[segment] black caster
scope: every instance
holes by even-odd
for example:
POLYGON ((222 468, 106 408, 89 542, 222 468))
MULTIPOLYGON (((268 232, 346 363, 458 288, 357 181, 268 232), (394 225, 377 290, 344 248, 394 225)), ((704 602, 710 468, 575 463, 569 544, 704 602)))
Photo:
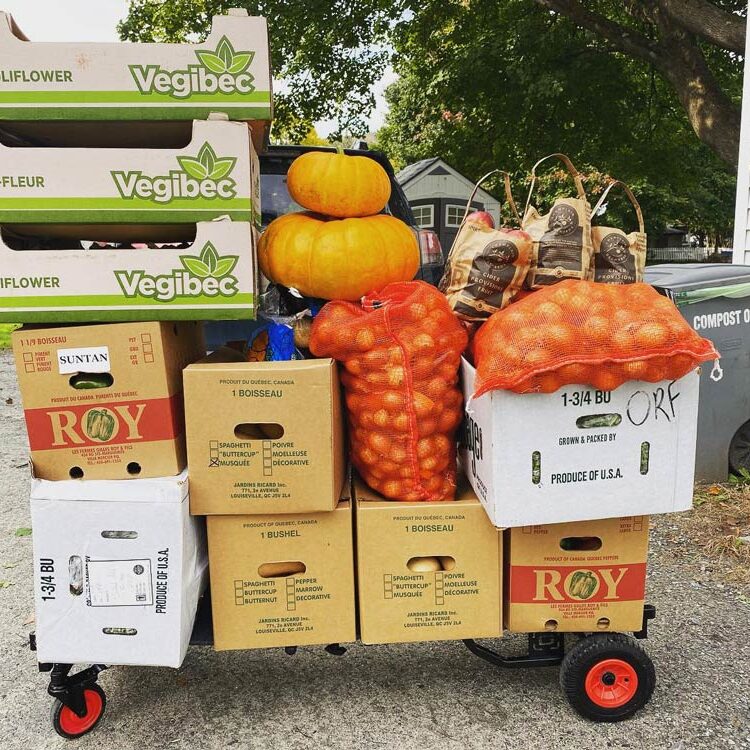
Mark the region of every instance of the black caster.
POLYGON ((631 637, 623 634, 613 633, 609 634, 597 634, 582 638, 568 651, 561 665, 560 674, 561 686, 572 707, 585 718, 600 722, 614 722, 630 718, 650 700, 655 687, 656 678, 653 662, 643 648, 631 637))

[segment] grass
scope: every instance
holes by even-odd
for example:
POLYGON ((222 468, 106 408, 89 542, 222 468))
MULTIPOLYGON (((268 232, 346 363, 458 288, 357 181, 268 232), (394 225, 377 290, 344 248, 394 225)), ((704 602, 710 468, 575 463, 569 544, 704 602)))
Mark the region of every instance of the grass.
POLYGON ((692 540, 703 549, 708 556, 721 562, 728 580, 747 585, 750 584, 750 543, 741 539, 750 537, 750 473, 725 484, 697 485, 695 493, 693 510, 690 514, 677 515, 684 530, 692 540))
POLYGON ((11 332, 18 328, 18 324, 0 324, 0 348, 9 348, 11 344, 10 340, 10 336, 11 332))

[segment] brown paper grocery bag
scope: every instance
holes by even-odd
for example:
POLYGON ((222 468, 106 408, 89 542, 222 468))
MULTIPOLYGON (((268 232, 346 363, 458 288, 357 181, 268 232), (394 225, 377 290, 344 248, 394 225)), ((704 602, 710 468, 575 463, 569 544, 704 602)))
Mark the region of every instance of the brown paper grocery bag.
POLYGON ((643 281, 647 249, 647 238, 641 208, 630 188, 620 181, 614 180, 607 186, 592 213, 594 218, 615 185, 621 187, 635 209, 638 222, 638 231, 627 234, 618 228, 599 226, 592 226, 593 259, 590 278, 597 282, 613 284, 627 284, 643 281))
POLYGON ((494 229, 486 225, 467 220, 474 197, 481 184, 494 174, 504 174, 506 198, 514 214, 519 216, 511 192, 509 174, 500 170, 493 170, 482 177, 476 185, 468 200, 463 219, 448 256, 444 275, 439 285, 457 316, 467 321, 482 321, 498 310, 506 307, 522 287, 531 265, 532 243, 531 237, 523 230, 507 228, 494 229))
POLYGON ((539 160, 534 166, 531 173, 531 183, 521 226, 533 239, 533 260, 527 288, 538 289, 565 279, 585 279, 589 273, 592 255, 591 234, 591 211, 580 176, 569 158, 564 154, 556 153, 539 160), (531 203, 536 180, 536 171, 543 162, 554 157, 564 164, 574 183, 577 197, 556 199, 549 213, 542 216, 531 203))

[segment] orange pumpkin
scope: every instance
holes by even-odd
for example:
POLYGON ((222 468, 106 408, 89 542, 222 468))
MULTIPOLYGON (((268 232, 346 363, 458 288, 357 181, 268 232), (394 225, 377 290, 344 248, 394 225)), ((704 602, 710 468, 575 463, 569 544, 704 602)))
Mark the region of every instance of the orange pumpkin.
POLYGON ((259 266, 269 280, 296 289, 304 295, 328 299, 356 301, 369 292, 380 289, 392 282, 413 280, 419 266, 419 250, 416 236, 406 224, 395 218, 384 214, 369 217, 333 220, 303 212, 284 215, 273 221, 261 236, 258 249, 259 266))
POLYGON ((310 151, 296 158, 287 172, 287 187, 292 198, 301 206, 311 211, 337 218, 353 218, 373 215, 382 211, 390 198, 391 188, 388 174, 374 159, 363 156, 349 156, 344 154, 320 151, 310 151))

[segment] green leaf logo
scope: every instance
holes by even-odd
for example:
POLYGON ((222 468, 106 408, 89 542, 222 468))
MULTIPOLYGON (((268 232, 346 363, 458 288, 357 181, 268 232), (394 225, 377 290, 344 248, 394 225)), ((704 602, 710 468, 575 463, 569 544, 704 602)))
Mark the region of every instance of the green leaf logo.
POLYGON ((237 75, 245 71, 250 65, 255 55, 255 51, 235 51, 227 36, 222 36, 215 51, 204 50, 196 51, 197 56, 202 65, 212 72, 218 75, 225 73, 237 75))
POLYGON ((238 261, 239 256, 226 256, 220 257, 212 243, 208 242, 204 247, 201 253, 200 257, 188 256, 181 256, 180 260, 187 271, 198 278, 214 278, 218 279, 223 277, 229 275, 236 265, 238 261))
POLYGON ((209 179, 215 181, 225 178, 230 174, 237 161, 236 157, 218 157, 210 144, 206 142, 201 148, 196 158, 187 156, 181 156, 177 157, 178 162, 184 171, 190 176, 198 180, 209 179))

